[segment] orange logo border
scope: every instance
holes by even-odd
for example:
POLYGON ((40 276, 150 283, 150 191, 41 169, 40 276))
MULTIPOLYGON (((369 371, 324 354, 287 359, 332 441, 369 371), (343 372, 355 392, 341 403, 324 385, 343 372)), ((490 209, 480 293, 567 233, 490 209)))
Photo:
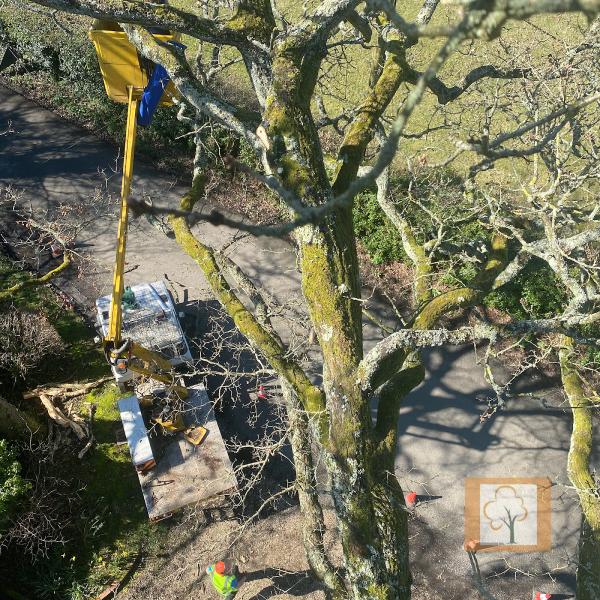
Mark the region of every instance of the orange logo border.
POLYGON ((470 552, 543 552, 552 549, 551 491, 552 483, 548 478, 532 477, 470 477, 465 479, 465 509, 464 514, 465 530, 464 549, 470 552), (480 484, 535 484, 537 488, 537 545, 479 544, 480 530, 480 484))

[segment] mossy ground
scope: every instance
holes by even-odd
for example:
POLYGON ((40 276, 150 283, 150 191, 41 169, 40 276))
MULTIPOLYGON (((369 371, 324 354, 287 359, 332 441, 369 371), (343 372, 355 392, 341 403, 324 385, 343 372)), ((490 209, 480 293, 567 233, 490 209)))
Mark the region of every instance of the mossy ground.
MULTIPOLYGON (((57 598, 72 600, 92 597, 113 581, 122 577, 140 551, 147 554, 160 545, 165 527, 149 524, 137 477, 131 463, 127 446, 116 444, 116 429, 120 420, 116 402, 121 395, 114 384, 109 383, 85 396, 78 409, 86 416, 90 402, 96 405, 93 430, 97 442, 81 461, 76 457, 77 448, 72 446, 58 452, 47 474, 67 480, 68 494, 75 504, 68 543, 54 548, 47 559, 28 565, 13 548, 3 553, 0 570, 0 581, 11 582, 7 594, 21 594, 27 598, 57 598), (15 575, 14 565, 17 559, 22 566, 15 575)), ((12 302, 0 305, 0 311, 10 310, 12 306, 48 316, 65 343, 65 356, 55 363, 46 365, 11 393, 16 396, 23 389, 46 383, 84 381, 96 379, 109 374, 105 359, 93 341, 94 331, 80 316, 60 305, 49 288, 26 288, 14 296, 12 302)), ((0 255, 0 285, 5 288, 27 277, 27 273, 17 268, 7 257, 0 255)))

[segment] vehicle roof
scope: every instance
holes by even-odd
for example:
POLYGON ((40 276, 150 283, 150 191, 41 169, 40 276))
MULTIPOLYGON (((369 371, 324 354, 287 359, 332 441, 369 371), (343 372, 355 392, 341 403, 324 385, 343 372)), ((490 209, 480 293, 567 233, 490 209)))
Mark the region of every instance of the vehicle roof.
MULTIPOLYGON (((133 309, 123 308, 122 335, 149 349, 155 349, 164 348, 170 345, 176 346, 182 339, 182 333, 172 300, 163 280, 158 282, 140 284, 131 286, 138 306, 133 309)), ((111 299, 110 295, 100 297, 96 301, 96 306, 104 335, 108 330, 108 322, 111 299)))

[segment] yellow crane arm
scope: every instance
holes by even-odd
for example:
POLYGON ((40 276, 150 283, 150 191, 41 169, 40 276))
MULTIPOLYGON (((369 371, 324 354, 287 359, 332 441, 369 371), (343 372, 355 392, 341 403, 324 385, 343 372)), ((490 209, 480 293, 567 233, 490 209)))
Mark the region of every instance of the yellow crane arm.
POLYGON ((124 278, 126 249, 128 225, 128 199, 132 182, 137 124, 137 115, 139 104, 139 97, 132 86, 128 86, 129 95, 123 167, 120 214, 118 228, 117 246, 109 317, 108 330, 103 342, 107 356, 112 365, 122 358, 130 370, 145 375, 169 385, 180 397, 184 397, 188 394, 185 388, 176 384, 172 374, 172 366, 169 361, 156 352, 147 349, 132 341, 123 342, 121 338, 122 328, 122 301, 124 290, 124 278), (129 363, 129 355, 139 358, 145 363, 145 368, 129 363))
POLYGON ((134 87, 128 86, 129 95, 122 179, 120 215, 118 227, 118 233, 116 257, 113 278, 113 286, 106 341, 111 342, 114 348, 119 346, 121 341, 122 317, 122 300, 124 289, 124 276, 128 221, 128 199, 132 182, 136 135, 137 131, 137 113, 140 99, 134 94, 134 87))

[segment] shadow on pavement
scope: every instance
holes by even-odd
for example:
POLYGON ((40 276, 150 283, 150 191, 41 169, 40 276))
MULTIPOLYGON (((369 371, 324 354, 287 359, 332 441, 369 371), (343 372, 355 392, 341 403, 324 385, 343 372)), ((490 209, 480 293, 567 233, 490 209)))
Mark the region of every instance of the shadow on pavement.
POLYGON ((246 573, 240 573, 243 582, 249 582, 264 579, 270 579, 272 583, 247 600, 263 600, 279 596, 283 594, 295 597, 301 597, 317 591, 324 591, 323 586, 317 582, 310 570, 294 572, 287 572, 276 569, 268 568, 246 573))

